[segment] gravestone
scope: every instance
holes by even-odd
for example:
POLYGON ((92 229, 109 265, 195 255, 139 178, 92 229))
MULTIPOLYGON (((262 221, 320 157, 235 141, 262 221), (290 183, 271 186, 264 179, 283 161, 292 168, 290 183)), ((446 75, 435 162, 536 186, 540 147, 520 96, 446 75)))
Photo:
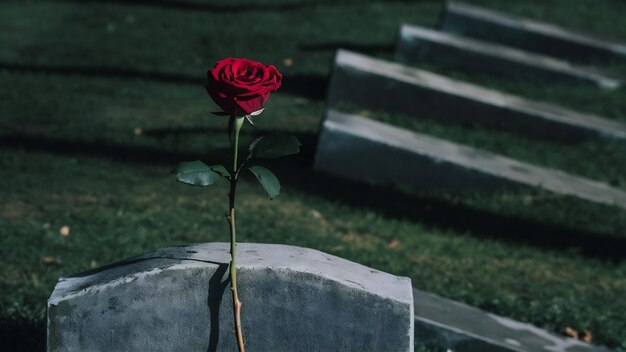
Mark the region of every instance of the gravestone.
POLYGON ((431 62, 439 65, 495 75, 506 78, 512 77, 542 81, 569 81, 582 84, 590 84, 608 89, 613 89, 620 86, 620 81, 580 67, 576 67, 565 61, 558 60, 547 56, 530 53, 502 45, 482 41, 411 25, 402 25, 398 37, 395 57, 396 61, 407 64, 423 62, 431 62))
POLYGON ((322 128, 318 143, 314 165, 316 170, 363 181, 395 185, 414 190, 429 189, 493 189, 505 187, 526 186, 536 187, 563 195, 570 195, 594 202, 626 208, 626 192, 598 182, 570 175, 561 171, 539 167, 494 154, 425 135, 412 132, 376 121, 355 115, 328 110, 322 128))
POLYGON ((332 107, 345 102, 354 103, 366 109, 381 110, 406 114, 422 118, 431 118, 452 123, 477 124, 518 133, 524 136, 567 141, 576 141, 591 137, 601 137, 626 141, 626 125, 617 121, 569 110, 556 106, 533 101, 452 79, 425 71, 343 50, 337 50, 331 79, 327 95, 327 103, 332 107))
POLYGON ((611 352, 608 348, 591 345, 579 340, 557 335, 536 327, 532 325, 489 313, 462 303, 447 299, 431 293, 414 289, 413 294, 415 302, 415 339, 425 345, 457 352, 566 352, 611 352))
MULTIPOLYGON (((48 351, 236 351, 231 296, 228 279, 229 248, 227 243, 206 243, 160 250, 88 272, 60 279, 48 301, 48 351)), ((281 245, 240 243, 238 247, 238 278, 240 298, 243 304, 242 325, 248 350, 255 351, 413 351, 413 299, 410 279, 395 276, 311 249, 281 245)))
POLYGON ((447 1, 440 22, 441 30, 460 35, 498 43, 548 55, 568 59, 573 61, 582 60, 626 60, 626 44, 605 39, 598 36, 566 29, 555 25, 528 19, 511 16, 495 11, 473 6, 467 4, 447 1))

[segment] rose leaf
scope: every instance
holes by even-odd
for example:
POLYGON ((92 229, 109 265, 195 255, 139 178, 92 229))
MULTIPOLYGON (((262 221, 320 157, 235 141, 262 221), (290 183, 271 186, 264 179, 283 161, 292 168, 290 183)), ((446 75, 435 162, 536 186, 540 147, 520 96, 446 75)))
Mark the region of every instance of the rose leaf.
POLYGON ((270 134, 256 139, 249 145, 249 152, 252 157, 263 158, 275 158, 298 153, 300 150, 300 141, 295 137, 284 134, 270 134))
MULTIPOLYGON (((177 180, 184 183, 196 186, 208 186, 220 180, 221 174, 213 170, 207 165, 201 161, 197 160, 195 161, 187 162, 183 162, 178 165, 174 171, 176 175, 177 180)), ((217 166, 212 167, 220 170, 217 166)))
POLYGON ((258 180, 271 199, 279 195, 281 186, 276 176, 271 171, 266 168, 261 166, 255 165, 248 168, 255 176, 258 180))
POLYGON ((231 176, 229 171, 222 165, 212 165, 214 166, 210 166, 210 169, 218 174, 223 177, 227 177, 231 176))

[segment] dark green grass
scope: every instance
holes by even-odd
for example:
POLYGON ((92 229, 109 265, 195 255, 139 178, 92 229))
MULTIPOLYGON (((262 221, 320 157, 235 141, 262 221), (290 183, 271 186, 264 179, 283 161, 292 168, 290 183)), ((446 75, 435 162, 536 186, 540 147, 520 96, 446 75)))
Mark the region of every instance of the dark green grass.
MULTIPOLYGON (((440 6, 439 2, 389 2, 323 1, 316 5, 302 1, 266 1, 242 11, 242 2, 161 2, 130 5, 123 1, 0 1, 0 266, 0 335, 24 350, 43 345, 45 302, 57 278, 157 248, 184 243, 227 240, 225 184, 202 191, 176 183, 169 172, 178 161, 203 158, 210 162, 221 162, 228 147, 224 120, 209 115, 214 109, 202 87, 206 69, 223 56, 243 56, 276 64, 285 75, 285 86, 271 98, 255 130, 246 126, 244 141, 274 129, 295 134, 304 142, 302 154, 270 165, 283 181, 283 194, 270 202, 252 178, 243 180, 238 199, 240 240, 248 242, 284 243, 315 248, 412 279, 415 286, 561 333, 568 327, 591 330, 597 343, 626 347, 624 238, 626 211, 528 189, 485 194, 471 191, 459 193, 426 192, 411 195, 389 188, 365 185, 311 172, 316 132, 324 110, 323 95, 334 48, 343 47, 383 57, 390 55, 398 23, 435 24, 440 6), (70 236, 59 236, 61 226, 70 226, 70 236), (45 256, 60 260, 46 265, 45 256), (20 337, 27 341, 21 347, 15 343, 20 337), (283 64, 288 57, 294 65, 283 64)), ((494 149, 511 141, 512 156, 531 155, 546 150, 556 157, 544 163, 624 187, 623 158, 602 143, 579 147, 571 158, 550 142, 536 147, 499 134, 468 134, 454 127, 424 126, 429 133, 494 149), (603 161, 594 150, 613 152, 603 161)), ((585 12, 563 0, 511 6, 511 10, 526 15, 541 14, 567 25, 583 26, 585 12)), ((596 1, 590 10, 607 22, 584 27, 626 39, 624 24, 613 21, 621 2, 596 1)), ((591 99, 587 110, 601 112, 620 102, 591 99)), ((557 89, 563 105, 577 106, 566 85, 557 89)), ((617 108, 609 117, 623 118, 623 108, 617 108)))

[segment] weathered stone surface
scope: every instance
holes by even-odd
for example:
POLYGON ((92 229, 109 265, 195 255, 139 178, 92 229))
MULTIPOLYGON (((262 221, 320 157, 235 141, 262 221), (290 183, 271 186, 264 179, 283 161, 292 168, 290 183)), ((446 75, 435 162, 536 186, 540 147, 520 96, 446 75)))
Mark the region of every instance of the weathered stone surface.
POLYGON ((475 351, 488 352, 516 351, 533 352, 610 352, 607 348, 587 344, 581 341, 556 335, 529 324, 523 323, 485 312, 481 310, 453 300, 446 299, 431 293, 418 290, 414 290, 413 295, 415 303, 415 339, 427 345, 457 352, 471 352, 475 351))
POLYGON ((555 140, 577 141, 589 137, 602 137, 626 141, 626 125, 617 121, 569 110, 556 106, 537 102, 451 79, 425 71, 343 50, 339 50, 336 55, 334 67, 328 92, 327 102, 331 107, 343 102, 352 102, 369 109, 389 111, 406 114, 422 118, 427 117, 454 123, 477 124, 518 133, 525 136, 555 140))
MULTIPOLYGON (((236 347, 233 331, 232 302, 227 280, 230 257, 227 243, 207 243, 161 250, 88 272, 60 279, 48 302, 48 351, 235 351, 236 347)), ((413 303, 410 279, 398 277, 314 250, 290 246, 242 243, 238 247, 238 277, 243 308, 243 326, 248 349, 255 351, 413 351, 413 303)))
POLYGON ((571 195, 595 202, 611 205, 616 205, 626 209, 626 192, 611 187, 605 184, 570 175, 557 170, 543 168, 422 134, 415 133, 370 119, 329 110, 323 123, 314 164, 315 169, 359 180, 398 185, 407 188, 421 189, 430 188, 464 189, 471 188, 492 189, 507 186, 523 185, 537 187, 560 194, 571 195))
POLYGON ((620 81, 580 67, 576 67, 565 61, 558 60, 547 56, 530 53, 502 45, 482 41, 411 25, 401 25, 396 48, 396 61, 404 63, 413 63, 427 61, 450 67, 464 69, 506 77, 515 77, 525 79, 534 79, 542 81, 561 80, 594 85, 604 88, 613 89, 620 86, 620 81))
POLYGON ((583 59, 622 60, 626 59, 626 44, 605 39, 598 36, 566 29, 555 25, 528 19, 511 16, 495 11, 465 4, 448 1, 440 21, 440 27, 444 31, 466 36, 516 47, 526 50, 577 61, 583 59))

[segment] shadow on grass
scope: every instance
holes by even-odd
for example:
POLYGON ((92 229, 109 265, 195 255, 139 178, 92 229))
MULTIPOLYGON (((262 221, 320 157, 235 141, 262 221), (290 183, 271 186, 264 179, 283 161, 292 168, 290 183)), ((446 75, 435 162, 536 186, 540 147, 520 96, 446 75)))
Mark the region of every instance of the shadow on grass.
POLYGON ((46 137, 15 134, 0 137, 0 148, 6 148, 19 149, 29 151, 40 151, 60 155, 86 156, 106 158, 112 160, 132 163, 137 164, 168 164, 173 166, 182 161, 199 159, 223 160, 228 151, 216 149, 209 154, 200 154, 170 151, 149 147, 114 144, 103 142, 75 141, 71 141, 46 137))
POLYGON ((312 135, 299 136, 303 144, 302 152, 296 156, 290 156, 288 161, 272 162, 272 169, 275 169, 283 183, 299 190, 357 208, 369 208, 390 218, 405 219, 444 229, 452 229, 459 233, 465 233, 478 238, 486 238, 509 243, 518 243, 547 249, 572 251, 588 257, 619 262, 626 259, 626 252, 622 250, 626 245, 626 238, 621 238, 611 234, 599 233, 588 230, 571 228, 538 220, 517 217, 474 208, 461 204, 454 204, 433 194, 424 193, 418 194, 409 194, 390 187, 375 186, 311 170, 316 150, 317 137, 312 135))
POLYGON ((0 349, 4 351, 20 352, 45 351, 46 345, 46 324, 44 320, 40 321, 23 320, 19 320, 7 318, 0 318, 0 349))
POLYGON ((457 204, 425 193, 414 195, 398 191, 393 188, 374 186, 308 170, 296 169, 283 162, 271 166, 279 175, 282 182, 300 190, 357 208, 368 208, 380 213, 389 218, 406 219, 442 229, 452 229, 459 233, 465 233, 478 238, 487 238, 508 243, 517 243, 554 250, 566 250, 576 252, 588 257, 619 262, 626 258, 626 252, 622 250, 626 245, 626 238, 621 238, 607 234, 571 228, 554 224, 481 210, 462 204, 457 204))
MULTIPOLYGON (((132 68, 121 68, 101 66, 89 67, 54 65, 42 65, 0 62, 0 70, 7 70, 12 72, 57 75, 76 76, 98 78, 113 79, 141 80, 161 83, 178 84, 187 84, 201 87, 206 84, 206 73, 199 71, 197 76, 187 75, 179 73, 174 73, 150 71, 132 68)), ((325 92, 327 84, 327 77, 322 75, 304 74, 300 75, 296 74, 285 78, 279 91, 292 95, 301 96, 311 99, 322 100, 325 96, 325 92)))
MULTIPOLYGON (((323 0, 315 0, 301 1, 297 3, 268 3, 264 4, 252 1, 245 3, 226 5, 226 2, 218 3, 211 3, 196 1, 150 0, 67 0, 65 2, 85 4, 94 3, 136 6, 145 6, 157 8, 194 11, 205 11, 215 13, 234 13, 257 12, 287 12, 323 6, 352 5, 356 5, 363 4, 356 0, 349 1, 323 0)), ((390 3, 414 3, 430 1, 433 0, 380 0, 369 2, 390 3)))
MULTIPOLYGON (((311 167, 314 157, 317 137, 314 133, 296 135, 303 144, 301 154, 294 156, 290 156, 278 161, 267 162, 277 173, 282 183, 298 190, 357 208, 369 208, 390 218, 405 219, 444 229, 452 229, 459 233, 466 233, 479 238, 487 238, 509 243, 518 243, 555 250, 572 250, 586 256, 605 260, 620 261, 626 258, 626 239, 608 234, 573 228, 478 209, 462 204, 454 204, 448 201, 426 193, 412 195, 390 188, 374 186, 312 171, 311 167)), ((129 145, 115 145, 98 143, 66 141, 34 136, 13 135, 6 137, 0 137, 0 147, 5 148, 40 151, 64 155, 81 155, 101 157, 140 164, 161 164, 174 165, 180 161, 199 159, 220 160, 228 153, 224 150, 215 150, 209 155, 205 155, 168 151, 129 145)), ((197 133, 194 129, 173 130, 158 130, 158 136, 181 133, 197 133)))
POLYGON ((334 52, 339 49, 344 49, 357 52, 368 55, 391 54, 394 52, 395 48, 394 44, 357 44, 349 42, 329 42, 331 43, 311 44, 305 44, 298 46, 298 50, 306 52, 317 52, 322 51, 334 52))

